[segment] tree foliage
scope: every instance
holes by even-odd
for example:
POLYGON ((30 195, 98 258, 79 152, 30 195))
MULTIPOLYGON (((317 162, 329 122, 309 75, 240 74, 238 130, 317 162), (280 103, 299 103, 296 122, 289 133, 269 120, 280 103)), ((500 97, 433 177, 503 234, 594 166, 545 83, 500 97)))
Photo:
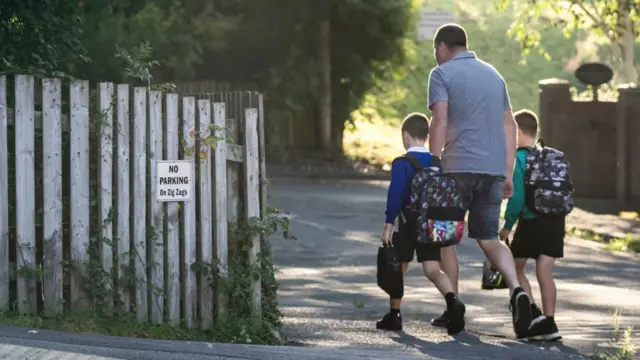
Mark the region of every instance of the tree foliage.
MULTIPOLYGON (((267 116, 278 121, 312 119, 307 127, 314 126, 320 87, 320 72, 317 49, 320 15, 318 0, 278 0, 266 1, 244 0, 33 0, 29 1, 13 1, 0 5, 2 25, 2 67, 6 70, 36 69, 43 75, 54 75, 56 71, 63 71, 91 81, 124 81, 123 68, 128 66, 127 58, 137 51, 153 49, 145 58, 154 59, 153 81, 158 83, 191 80, 214 80, 241 84, 254 83, 268 98, 267 116)), ((411 23, 413 0, 331 0, 331 70, 333 98, 332 113, 336 149, 340 147, 344 122, 363 99, 364 94, 376 83, 376 79, 385 76, 404 60, 403 38, 411 23)), ((312 134, 316 129, 306 129, 312 134)))
POLYGON ((82 24, 83 16, 79 0, 34 0, 30 1, 3 1, 0 8, 0 67, 3 73, 57 74, 73 74, 77 66, 88 61, 83 45, 79 40, 82 33, 82 24))
POLYGON ((509 32, 522 44, 525 56, 531 49, 536 48, 547 57, 551 57, 549 53, 542 45, 541 29, 561 28, 567 37, 577 32, 584 32, 601 37, 614 47, 618 55, 614 60, 620 67, 620 82, 636 82, 637 76, 634 61, 634 45, 640 33, 640 2, 636 0, 564 0, 560 1, 552 0, 495 0, 496 7, 501 11, 513 10, 517 16, 509 32))

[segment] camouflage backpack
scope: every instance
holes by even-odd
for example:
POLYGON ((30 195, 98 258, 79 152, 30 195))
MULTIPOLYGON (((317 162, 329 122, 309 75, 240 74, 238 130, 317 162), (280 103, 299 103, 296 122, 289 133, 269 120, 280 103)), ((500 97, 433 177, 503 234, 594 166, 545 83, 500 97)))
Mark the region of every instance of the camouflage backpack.
POLYGON ((544 146, 542 140, 539 145, 529 149, 525 167, 525 199, 527 207, 534 213, 541 215, 567 215, 574 209, 574 189, 569 174, 569 165, 563 152, 553 148, 544 146))
POLYGON ((418 220, 418 242, 427 244, 434 243, 442 246, 459 243, 463 236, 465 211, 462 206, 462 200, 457 188, 456 180, 441 171, 439 159, 434 157, 432 166, 421 170, 413 177, 409 206, 412 211, 417 212, 418 220))

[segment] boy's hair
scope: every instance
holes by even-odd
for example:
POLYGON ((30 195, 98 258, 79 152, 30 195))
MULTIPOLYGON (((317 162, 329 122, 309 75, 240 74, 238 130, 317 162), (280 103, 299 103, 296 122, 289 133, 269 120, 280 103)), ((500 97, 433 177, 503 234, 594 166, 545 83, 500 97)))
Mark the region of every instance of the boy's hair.
POLYGON ((406 116, 402 124, 402 131, 407 133, 413 138, 419 140, 426 140, 429 134, 429 126, 430 126, 428 117, 424 114, 415 112, 406 116))
POLYGON ((460 25, 452 23, 448 23, 450 24, 445 24, 438 28, 435 35, 433 43, 436 48, 441 43, 443 43, 450 49, 458 47, 467 47, 467 34, 465 29, 460 25))
POLYGON ((519 129, 525 134, 530 136, 536 138, 538 134, 539 121, 537 115, 532 111, 527 109, 523 109, 515 113, 514 117, 519 129))

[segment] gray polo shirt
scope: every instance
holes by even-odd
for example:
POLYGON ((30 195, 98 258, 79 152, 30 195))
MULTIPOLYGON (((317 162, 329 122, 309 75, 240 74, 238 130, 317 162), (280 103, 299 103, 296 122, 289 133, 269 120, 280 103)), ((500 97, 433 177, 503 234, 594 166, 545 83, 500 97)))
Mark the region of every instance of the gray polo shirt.
POLYGON ((443 169, 447 172, 456 173, 477 173, 506 176, 506 142, 503 117, 503 112, 511 109, 507 88, 504 79, 492 65, 478 59, 474 52, 462 52, 449 61, 433 69, 429 77, 428 105, 431 110, 434 103, 441 101, 448 101, 448 124, 442 158, 443 169))

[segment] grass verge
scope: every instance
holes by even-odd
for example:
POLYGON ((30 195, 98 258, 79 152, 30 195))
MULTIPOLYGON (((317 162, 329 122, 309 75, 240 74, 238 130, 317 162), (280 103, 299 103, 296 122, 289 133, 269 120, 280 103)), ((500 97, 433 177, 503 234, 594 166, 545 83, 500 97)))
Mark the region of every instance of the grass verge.
POLYGON ((598 233, 592 230, 573 227, 567 228, 567 235, 568 235, 586 240, 598 242, 606 244, 606 249, 616 251, 622 251, 636 253, 640 253, 640 236, 638 235, 628 234, 625 238, 616 237, 598 233))
POLYGON ((620 323, 620 311, 616 310, 613 317, 613 328, 612 335, 605 347, 596 347, 591 356, 591 360, 630 360, 637 359, 636 353, 638 349, 633 342, 633 327, 628 327, 623 333, 620 323))

